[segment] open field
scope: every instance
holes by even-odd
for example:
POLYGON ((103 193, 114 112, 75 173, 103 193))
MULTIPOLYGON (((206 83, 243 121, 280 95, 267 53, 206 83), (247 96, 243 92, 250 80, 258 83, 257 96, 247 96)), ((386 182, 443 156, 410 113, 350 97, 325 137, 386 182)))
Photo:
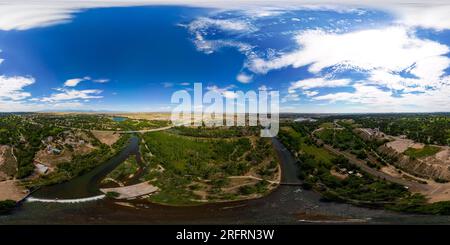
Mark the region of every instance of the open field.
POLYGON ((387 143, 386 145, 394 150, 399 153, 403 153, 414 144, 414 141, 409 139, 397 138, 395 140, 387 143))
POLYGON ((170 112, 143 112, 141 113, 111 113, 111 115, 121 117, 126 117, 132 119, 136 119, 155 120, 170 120, 171 114, 170 112))
POLYGON ((11 200, 18 201, 22 199, 28 194, 28 190, 22 186, 20 185, 19 181, 13 180, 7 180, 5 181, 0 181, 0 201, 7 200, 11 200))
POLYGON ((430 145, 426 145, 422 148, 416 148, 410 147, 403 153, 406 155, 413 158, 421 158, 434 155, 443 149, 440 147, 430 145))
POLYGON ((110 188, 104 188, 100 190, 107 195, 110 195, 116 199, 132 199, 143 196, 151 194, 159 190, 158 188, 146 182, 145 182, 134 185, 126 186, 122 187, 110 188))
POLYGON ((107 131, 91 130, 92 133, 101 143, 106 144, 110 146, 116 142, 120 137, 120 134, 116 132, 111 131, 107 131))

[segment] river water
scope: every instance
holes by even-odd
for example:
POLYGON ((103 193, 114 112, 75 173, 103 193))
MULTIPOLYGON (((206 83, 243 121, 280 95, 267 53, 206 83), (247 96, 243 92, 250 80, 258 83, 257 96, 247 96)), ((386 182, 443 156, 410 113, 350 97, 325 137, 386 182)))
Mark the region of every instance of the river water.
MULTIPOLYGON (((321 201, 320 194, 307 190, 303 190, 297 186, 281 186, 270 194, 260 199, 214 204, 208 204, 190 207, 174 207, 155 204, 137 200, 131 202, 135 207, 130 207, 109 199, 103 199, 84 203, 25 202, 10 215, 0 216, 0 224, 294 224, 317 223, 378 223, 401 224, 433 224, 450 223, 450 216, 436 216, 403 214, 377 209, 362 208, 347 204, 321 201)), ((129 144, 122 152, 112 159, 84 175, 62 184, 44 188, 33 194, 33 198, 52 198, 65 199, 91 197, 99 194, 98 187, 100 180, 131 154, 138 154, 138 137, 132 137, 129 144)), ((280 158, 282 169, 282 181, 292 183, 298 182, 295 158, 274 138, 274 145, 280 158)))

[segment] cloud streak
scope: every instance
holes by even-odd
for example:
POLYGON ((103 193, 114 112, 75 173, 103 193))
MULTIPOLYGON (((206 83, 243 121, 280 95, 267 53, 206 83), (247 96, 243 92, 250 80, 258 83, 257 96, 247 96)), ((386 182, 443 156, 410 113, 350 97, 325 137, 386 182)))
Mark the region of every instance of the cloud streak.
MULTIPOLYGON (((335 1, 325 0, 293 0, 269 1, 239 0, 232 3, 218 0, 203 1, 199 0, 132 0, 128 1, 122 0, 42 0, 38 2, 32 2, 24 0, 3 2, 0 9, 0 30, 25 30, 33 28, 44 27, 69 22, 73 17, 75 13, 91 8, 112 7, 138 6, 151 5, 173 5, 202 7, 246 11, 249 13, 255 12, 254 17, 265 17, 277 12, 263 11, 262 10, 274 8, 295 9, 301 8, 306 9, 323 9, 343 11, 347 11, 352 8, 365 7, 380 9, 394 14, 397 18, 399 23, 411 26, 417 26, 439 30, 450 29, 450 20, 447 15, 450 11, 450 4, 446 1, 442 1, 436 0, 432 1, 418 0, 412 2, 408 0, 383 0, 381 1, 369 0, 363 2, 354 0, 341 0, 337 6, 335 1), (260 9, 261 11, 254 11, 254 9, 260 9)), ((231 25, 230 28, 236 28, 236 26, 231 25)))
POLYGON ((59 93, 53 93, 51 96, 42 98, 41 97, 40 101, 45 102, 53 102, 64 101, 80 99, 86 100, 87 99, 96 99, 103 98, 103 96, 99 95, 103 92, 102 90, 94 89, 81 90, 58 88, 60 89, 56 89, 59 93))
POLYGON ((10 77, 2 75, 1 77, 0 75, 0 101, 2 104, 6 100, 19 101, 31 96, 31 93, 23 91, 25 87, 26 87, 35 83, 35 79, 31 77, 14 76, 10 77))

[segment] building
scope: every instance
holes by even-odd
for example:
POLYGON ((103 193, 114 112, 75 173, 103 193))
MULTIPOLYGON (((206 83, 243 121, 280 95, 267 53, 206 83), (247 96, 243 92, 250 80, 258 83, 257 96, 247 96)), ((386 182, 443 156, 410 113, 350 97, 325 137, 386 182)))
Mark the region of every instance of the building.
POLYGON ((36 169, 39 174, 46 174, 48 172, 49 168, 46 166, 40 163, 35 163, 36 169))
POLYGON ((380 131, 379 128, 371 129, 373 128, 358 128, 360 129, 356 129, 361 133, 361 137, 367 140, 371 140, 379 138, 384 138, 385 136, 385 134, 380 131))

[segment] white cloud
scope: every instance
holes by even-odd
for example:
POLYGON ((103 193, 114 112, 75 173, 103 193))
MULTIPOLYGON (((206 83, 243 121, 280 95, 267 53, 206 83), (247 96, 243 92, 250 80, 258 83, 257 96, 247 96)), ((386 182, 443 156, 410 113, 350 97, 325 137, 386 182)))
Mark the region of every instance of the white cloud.
MULTIPOLYGON (((313 97, 313 100, 322 101, 327 101, 332 103, 339 102, 349 103, 359 105, 362 111, 381 112, 399 112, 418 111, 423 112, 444 111, 448 111, 448 106, 450 103, 450 84, 446 83, 438 89, 426 90, 428 91, 417 93, 405 93, 394 97, 392 91, 383 90, 375 86, 360 84, 353 85, 355 92, 344 92, 332 93, 320 96, 313 97)), ((450 81, 449 76, 445 80, 450 81)))
POLYGON ((6 100, 10 100, 15 101, 22 100, 26 98, 31 96, 31 94, 22 90, 26 87, 34 83, 35 83, 35 79, 31 77, 14 76, 10 77, 2 75, 1 77, 0 75, 0 100, 2 104, 6 100))
POLYGON ((281 102, 284 103, 292 101, 299 101, 300 99, 300 97, 298 93, 288 93, 287 95, 282 98, 281 102))
POLYGON ((240 73, 236 76, 236 80, 242 83, 250 83, 252 80, 253 76, 245 73, 240 72, 242 73, 240 73))
POLYGON ((306 96, 311 97, 318 95, 320 93, 317 91, 311 91, 305 90, 307 91, 303 91, 303 92, 306 96))
POLYGON ((241 20, 225 19, 215 19, 204 17, 200 17, 189 24, 188 27, 191 32, 203 31, 208 28, 212 27, 218 29, 231 32, 251 32, 257 29, 249 23, 241 20))
POLYGON ((312 79, 307 79, 298 81, 296 82, 292 82, 288 89, 289 92, 292 92, 298 89, 306 90, 314 88, 335 87, 340 87, 348 85, 351 83, 351 79, 340 79, 330 80, 323 78, 310 78, 312 79))
POLYGON ((105 83, 109 82, 109 79, 92 79, 91 77, 87 76, 86 76, 82 78, 78 78, 68 79, 64 84, 65 87, 73 87, 77 86, 80 82, 85 81, 91 81, 97 83, 105 83))
MULTIPOLYGON (((35 97, 31 98, 31 93, 24 91, 25 88, 35 83, 35 79, 33 77, 13 76, 0 75, 0 111, 8 112, 27 111, 35 111, 53 109, 71 109, 83 106, 84 104, 77 100, 81 100, 96 99, 103 98, 100 94, 103 91, 92 89, 84 90, 80 90, 61 88, 56 89, 59 93, 55 93, 48 97, 40 98, 35 97)), ((67 83, 70 85, 77 86, 74 81, 67 83)))
MULTIPOLYGON (((408 33, 407 29, 400 27, 388 27, 390 28, 365 30, 341 34, 329 33, 319 30, 314 30, 306 31, 296 36, 296 40, 300 48, 297 50, 269 60, 258 58, 251 60, 248 65, 253 72, 264 73, 274 69, 278 69, 290 66, 297 68, 298 67, 309 65, 309 71, 313 73, 317 73, 328 67, 336 67, 340 69, 355 69, 364 70, 383 69, 390 72, 400 72, 414 65, 416 66, 410 71, 419 75, 424 73, 421 70, 431 71, 430 66, 433 61, 439 60, 440 68, 442 68, 444 63, 448 62, 448 57, 443 56, 450 51, 448 47, 440 43, 415 37, 413 33, 408 33), (426 60, 432 58, 432 60, 426 60)), ((442 71, 434 70, 434 76, 442 75, 442 71)))
POLYGON ((264 7, 262 8, 255 8, 247 10, 245 10, 245 14, 253 18, 260 18, 271 17, 283 14, 285 12, 283 9, 279 8, 272 8, 264 7))
POLYGON ((450 20, 449 16, 450 10, 450 5, 447 0, 446 4, 434 4, 436 5, 428 4, 418 4, 411 6, 404 6, 399 8, 395 8, 394 11, 398 18, 397 22, 408 26, 428 28, 439 30, 450 29, 450 20))
POLYGON ((79 10, 77 9, 79 8, 73 7, 69 3, 52 5, 48 3, 36 4, 38 3, 19 3, 12 2, 8 3, 3 3, 0 8, 0 30, 10 31, 11 30, 26 30, 31 28, 51 26, 51 25, 63 23, 68 21, 72 18, 72 14, 79 10))
MULTIPOLYGON (((44 27, 71 21, 75 13, 90 8, 151 5, 171 5, 205 7, 232 10, 236 10, 253 11, 255 17, 266 17, 277 13, 277 11, 272 9, 314 9, 319 10, 323 9, 341 11, 351 11, 358 7, 362 8, 366 7, 379 9, 393 13, 397 18, 397 22, 412 26, 418 26, 440 30, 445 29, 450 29, 450 20, 447 15, 450 11, 450 4, 444 0, 434 0, 430 1, 422 0, 417 0, 412 2, 408 0, 367 0, 363 2, 355 0, 341 0, 337 5, 335 1, 327 0, 296 0, 262 1, 244 0, 234 1, 231 3, 221 0, 212 0, 208 1, 196 0, 83 0, 76 1, 70 0, 44 0, 38 1, 16 0, 2 3, 0 10, 0 30, 26 30, 31 28, 44 27)), ((239 26, 224 24, 228 28, 239 28, 239 26)))
POLYGON ((85 79, 79 78, 75 78, 73 79, 68 79, 64 84, 64 86, 69 87, 73 87, 77 86, 80 82, 84 80, 85 79))
POLYGON ((95 79, 91 81, 94 81, 92 82, 99 83, 106 83, 110 81, 109 79, 95 79))
POLYGON ((296 82, 292 82, 288 88, 288 94, 282 98, 284 102, 291 101, 300 101, 299 91, 300 92, 308 97, 313 97, 319 94, 318 90, 311 91, 311 89, 327 88, 336 87, 343 87, 348 86, 353 82, 349 79, 337 79, 315 78, 306 79, 297 81, 296 82))
POLYGON ((252 47, 251 45, 241 42, 230 40, 220 40, 222 39, 214 40, 209 40, 205 39, 201 33, 197 32, 195 35, 194 43, 198 51, 205 52, 203 53, 209 54, 213 53, 219 49, 225 47, 234 47, 239 51, 243 53, 248 53, 251 51, 252 47))
POLYGON ((225 87, 221 88, 215 85, 211 85, 213 86, 208 86, 207 85, 206 90, 221 93, 225 91, 227 91, 236 87, 235 85, 229 85, 225 87))
POLYGON ((265 86, 267 85, 260 85, 262 86, 258 87, 258 90, 261 91, 268 91, 273 89, 270 87, 265 86))
POLYGON ((209 40, 204 37, 211 31, 208 29, 213 28, 215 32, 216 30, 220 30, 233 33, 245 34, 253 32, 257 30, 250 22, 238 19, 216 19, 205 17, 200 17, 188 24, 187 27, 189 31, 194 37, 193 41, 197 49, 198 50, 207 54, 210 54, 221 48, 226 47, 233 47, 237 48, 240 52, 245 53, 250 52, 252 46, 245 43, 232 40, 222 40, 224 39, 209 40))
POLYGON ((83 90, 69 89, 64 89, 60 88, 56 90, 60 92, 59 93, 55 93, 48 97, 41 98, 40 101, 45 102, 53 102, 64 101, 80 99, 96 99, 103 98, 103 96, 99 95, 103 92, 102 90, 92 89, 83 90))
MULTIPOLYGON (((209 54, 223 47, 234 47, 249 57, 248 68, 257 73, 265 73, 271 70, 290 66, 294 67, 309 66, 309 70, 317 77, 324 76, 325 68, 332 68, 336 73, 344 70, 361 71, 367 78, 354 84, 343 82, 342 86, 352 86, 354 92, 325 94, 319 87, 312 87, 306 83, 291 84, 295 89, 290 89, 286 99, 300 100, 296 89, 303 89, 302 93, 314 100, 337 102, 361 103, 367 105, 377 102, 381 106, 390 107, 386 103, 403 108, 414 103, 421 108, 448 109, 449 99, 449 81, 444 72, 450 66, 450 60, 447 56, 449 51, 447 46, 433 41, 419 38, 412 32, 417 26, 439 30, 450 29, 450 4, 446 1, 432 0, 434 1, 417 0, 412 3, 408 0, 393 1, 389 0, 376 1, 368 0, 363 4, 355 0, 342 0, 339 5, 327 0, 256 1, 248 0, 239 0, 232 3, 215 0, 208 1, 156 0, 83 0, 79 1, 65 0, 46 0, 38 1, 17 0, 0 3, 0 30, 25 30, 69 22, 77 12, 92 8, 118 6, 130 6, 163 4, 184 5, 217 8, 221 10, 238 10, 248 14, 247 19, 235 19, 228 20, 209 18, 201 18, 187 26, 194 36, 194 43, 199 51, 209 54), (343 34, 329 33, 322 31, 307 31, 295 36, 299 47, 296 51, 272 57, 268 56, 264 59, 255 57, 252 45, 232 40, 209 40, 205 38, 210 27, 240 35, 257 30, 248 20, 252 18, 264 18, 282 12, 273 11, 281 7, 282 11, 301 8, 321 10, 352 11, 359 7, 371 7, 394 13, 394 21, 398 26, 381 29, 365 30, 343 34), (378 99, 373 97, 373 93, 378 95, 378 99)), ((70 102, 71 98, 82 97, 101 98, 101 90, 64 90, 43 99, 50 103, 65 101, 70 102)), ((2 92, 12 88, 1 87, 0 99, 18 100, 30 97, 29 93, 23 91, 24 85, 10 93, 2 92)), ((75 87, 80 81, 66 81, 68 87, 75 87)), ((215 87, 231 97, 233 92, 215 87)), ((19 102, 8 101, 9 104, 18 106, 19 102)), ((104 79, 91 80, 99 82, 104 79)))
MULTIPOLYGON (((341 101, 371 105, 383 105, 389 108, 389 104, 403 108, 416 103, 418 108, 428 105, 429 109, 442 110, 439 105, 450 102, 449 98, 444 96, 448 87, 448 77, 445 77, 445 71, 450 65, 450 59, 446 56, 450 50, 448 46, 434 41, 419 38, 407 28, 397 26, 380 29, 364 30, 342 34, 330 33, 318 30, 304 32, 296 36, 299 48, 293 52, 284 54, 268 60, 257 58, 250 61, 249 68, 255 72, 264 73, 274 69, 279 69, 290 66, 297 67, 307 66, 310 72, 319 76, 329 77, 325 70, 331 68, 333 74, 341 73, 344 77, 347 70, 359 72, 368 77, 353 85, 354 92, 346 92, 334 93, 317 96, 319 93, 305 93, 314 100, 326 100, 332 102, 341 101), (425 100, 434 102, 434 104, 422 102, 425 100), (438 99, 431 99, 431 95, 438 99)), ((296 96, 290 94, 297 94, 297 89, 307 90, 314 88, 349 86, 352 82, 348 79, 330 80, 323 78, 314 78, 291 83, 286 100, 298 100, 296 96)))
POLYGON ((236 87, 233 85, 231 85, 221 88, 215 85, 212 86, 210 86, 206 87, 206 90, 215 92, 220 94, 226 98, 230 98, 233 99, 237 97, 237 94, 233 91, 230 90, 236 87))
POLYGON ((164 83, 160 83, 162 84, 164 88, 169 88, 174 86, 174 84, 170 82, 162 82, 164 83))
POLYGON ((231 91, 225 91, 222 93, 225 98, 228 98, 233 99, 238 97, 238 96, 235 92, 231 91))
POLYGON ((369 104, 380 105, 380 103, 389 103, 391 100, 392 91, 384 91, 374 86, 369 86, 361 84, 356 84, 352 87, 355 89, 355 92, 343 92, 333 93, 325 95, 319 96, 312 98, 315 100, 327 100, 331 102, 343 101, 348 102, 356 103, 369 104))

